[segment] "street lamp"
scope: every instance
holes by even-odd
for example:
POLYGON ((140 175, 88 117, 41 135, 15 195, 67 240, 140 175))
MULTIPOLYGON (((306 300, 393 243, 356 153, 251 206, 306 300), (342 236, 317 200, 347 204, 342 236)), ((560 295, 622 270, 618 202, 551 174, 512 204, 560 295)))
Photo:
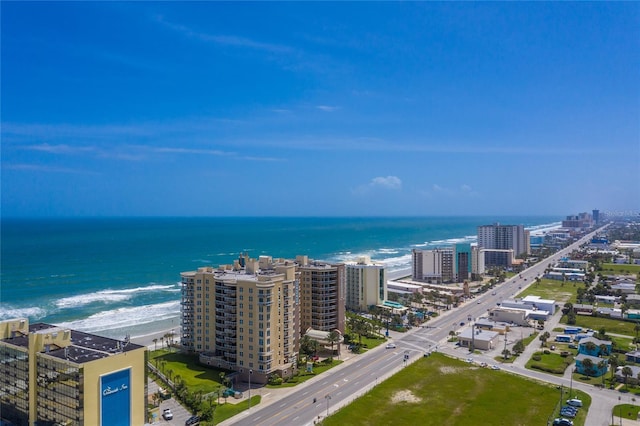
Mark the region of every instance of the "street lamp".
POLYGON ((249 382, 248 399, 248 408, 250 411, 251 405, 251 383, 252 369, 250 369, 249 372, 249 382))
POLYGON ((324 396, 326 397, 325 398, 327 402, 327 413, 326 415, 328 418, 329 414, 329 401, 331 400, 331 396, 328 394, 324 396))

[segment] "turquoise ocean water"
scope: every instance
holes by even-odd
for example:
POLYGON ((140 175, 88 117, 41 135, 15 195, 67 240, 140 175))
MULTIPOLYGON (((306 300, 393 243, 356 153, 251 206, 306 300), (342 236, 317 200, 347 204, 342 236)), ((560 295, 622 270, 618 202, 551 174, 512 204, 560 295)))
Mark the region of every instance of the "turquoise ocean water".
POLYGON ((476 226, 490 223, 521 224, 534 231, 559 225, 560 217, 441 217, 405 218, 94 218, 72 219, 1 219, 1 252, 0 319, 27 317, 32 321, 42 321, 114 337, 135 336, 179 326, 180 272, 233 262, 242 251, 254 257, 261 255, 290 258, 303 253, 314 259, 345 262, 363 254, 385 263, 390 271, 410 268, 411 249, 444 246, 456 242, 476 242, 476 226))

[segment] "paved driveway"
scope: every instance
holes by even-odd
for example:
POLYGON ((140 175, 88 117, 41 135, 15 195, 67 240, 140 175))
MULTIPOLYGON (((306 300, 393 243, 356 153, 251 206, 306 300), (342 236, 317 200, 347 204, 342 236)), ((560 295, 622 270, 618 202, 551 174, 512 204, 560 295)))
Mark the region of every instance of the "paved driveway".
MULTIPOLYGON (((166 420, 161 417, 153 424, 160 425, 178 425, 183 426, 186 420, 193 415, 177 401, 173 398, 162 401, 160 405, 160 417, 162 414, 163 410, 169 408, 173 414, 173 420, 166 420)), ((150 396, 158 390, 158 385, 153 380, 149 379, 148 384, 148 392, 150 396)))

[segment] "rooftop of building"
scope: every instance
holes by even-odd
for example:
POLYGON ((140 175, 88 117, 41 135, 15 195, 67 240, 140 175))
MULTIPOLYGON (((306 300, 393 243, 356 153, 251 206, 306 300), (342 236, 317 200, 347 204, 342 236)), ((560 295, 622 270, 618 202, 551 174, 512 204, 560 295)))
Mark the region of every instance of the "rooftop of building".
MULTIPOLYGON (((39 334, 61 332, 70 332, 70 345, 66 347, 61 348, 54 344, 46 345, 42 352, 55 357, 72 361, 78 363, 83 363, 121 353, 143 348, 144 346, 131 343, 128 340, 122 341, 57 326, 45 323, 35 323, 29 325, 29 334, 39 334)), ((29 336, 19 333, 15 335, 1 340, 12 345, 21 347, 28 348, 29 344, 29 336)))

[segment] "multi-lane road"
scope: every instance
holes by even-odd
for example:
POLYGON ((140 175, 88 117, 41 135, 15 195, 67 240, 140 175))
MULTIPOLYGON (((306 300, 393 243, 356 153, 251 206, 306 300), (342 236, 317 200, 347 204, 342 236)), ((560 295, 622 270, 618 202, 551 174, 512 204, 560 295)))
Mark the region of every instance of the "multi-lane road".
MULTIPOLYGON (((421 358, 426 351, 434 350, 446 340, 450 331, 461 322, 467 322, 469 317, 477 318, 486 313, 487 309, 504 299, 511 297, 523 288, 535 281, 536 276, 542 276, 546 268, 561 257, 566 255, 591 238, 592 233, 501 284, 492 291, 481 296, 428 322, 429 328, 416 328, 393 340, 397 347, 393 349, 387 349, 383 346, 357 356, 356 360, 341 365, 299 386, 282 398, 267 404, 261 404, 228 420, 223 424, 250 425, 310 425, 353 400, 374 386, 380 381, 397 372, 407 364, 421 358)), ((596 390, 590 386, 577 384, 573 387, 603 396, 597 404, 602 410, 607 403, 613 405, 617 400, 618 395, 607 390, 596 390)), ((514 367, 508 371, 545 381, 569 386, 564 379, 514 367)), ((594 416, 590 411, 587 425, 599 426, 607 423, 602 414, 594 416)), ((466 353, 460 352, 459 356, 463 357, 466 353)))

